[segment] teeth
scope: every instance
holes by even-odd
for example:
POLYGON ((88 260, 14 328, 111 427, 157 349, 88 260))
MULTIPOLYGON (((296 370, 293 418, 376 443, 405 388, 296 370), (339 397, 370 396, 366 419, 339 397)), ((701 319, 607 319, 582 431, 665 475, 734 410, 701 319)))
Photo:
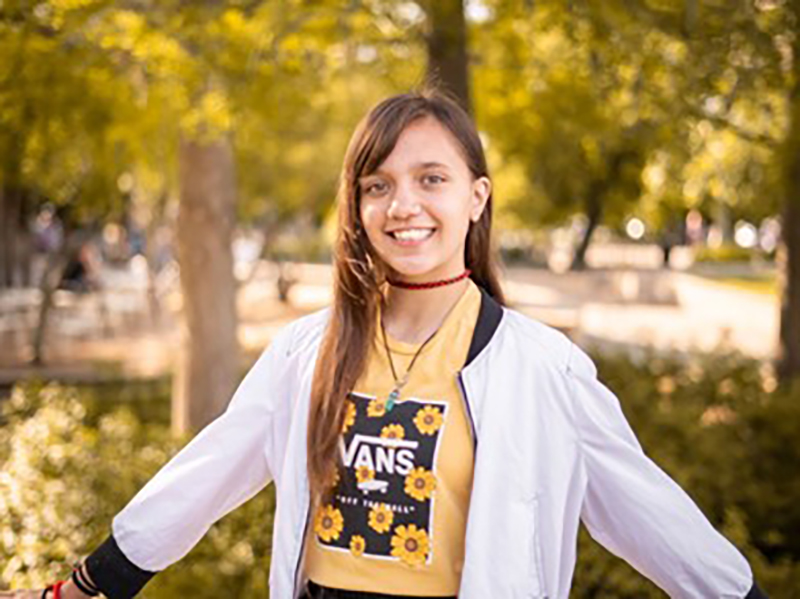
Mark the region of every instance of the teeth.
POLYGON ((415 241, 423 239, 429 236, 433 232, 432 229, 406 229, 408 230, 396 231, 392 233, 395 238, 402 241, 415 241))

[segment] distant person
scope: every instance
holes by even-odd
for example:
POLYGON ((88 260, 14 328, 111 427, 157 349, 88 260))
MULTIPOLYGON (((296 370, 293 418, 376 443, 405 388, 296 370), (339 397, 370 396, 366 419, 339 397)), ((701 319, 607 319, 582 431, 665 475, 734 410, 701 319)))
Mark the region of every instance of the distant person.
POLYGON ((277 496, 270 579, 271 599, 458 597, 462 599, 568 598, 570 591, 580 519, 599 542, 629 562, 673 598, 764 598, 743 555, 710 524, 686 493, 643 452, 614 395, 598 381, 593 361, 564 335, 505 306, 491 247, 492 186, 479 136, 466 111, 440 92, 425 91, 389 97, 373 108, 359 124, 347 149, 340 181, 333 306, 296 321, 282 330, 242 382, 225 413, 202 431, 147 484, 113 520, 109 538, 86 559, 70 581, 16 597, 85 597, 99 590, 112 599, 133 598, 154 575, 184 557, 215 522, 275 480, 277 496))
POLYGON ((59 288, 79 293, 86 293, 101 289, 100 274, 100 259, 96 248, 92 241, 86 241, 79 247, 78 251, 69 257, 61 278, 59 288))
POLYGON ((661 232, 659 239, 659 244, 662 250, 662 267, 668 269, 671 267, 671 254, 674 247, 684 242, 684 236, 680 221, 673 217, 666 223, 661 232))
POLYGON ((40 252, 45 253, 53 253, 59 250, 62 246, 64 237, 63 228, 61 221, 58 217, 55 210, 52 206, 46 205, 39 213, 34 221, 32 229, 35 249, 40 252))

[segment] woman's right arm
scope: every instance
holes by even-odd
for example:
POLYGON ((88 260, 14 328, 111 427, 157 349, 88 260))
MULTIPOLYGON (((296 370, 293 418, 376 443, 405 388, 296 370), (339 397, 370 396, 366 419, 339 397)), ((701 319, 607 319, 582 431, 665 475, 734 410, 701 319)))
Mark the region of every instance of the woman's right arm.
POLYGON ((185 556, 206 533, 212 524, 262 490, 272 479, 269 450, 271 443, 274 411, 290 396, 293 374, 288 357, 291 349, 294 324, 281 330, 242 381, 224 413, 207 426, 156 474, 113 519, 111 536, 86 559, 87 570, 99 589, 110 599, 128 599, 134 597, 155 574, 185 556))

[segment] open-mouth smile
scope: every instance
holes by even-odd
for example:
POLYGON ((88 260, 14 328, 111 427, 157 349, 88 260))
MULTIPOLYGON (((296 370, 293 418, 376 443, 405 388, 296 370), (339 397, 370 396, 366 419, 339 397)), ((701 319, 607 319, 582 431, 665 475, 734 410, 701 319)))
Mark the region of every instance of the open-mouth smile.
POLYGON ((406 246, 419 244, 427 240, 435 233, 436 229, 434 228, 410 228, 408 229, 400 229, 388 232, 387 234, 398 244, 406 246))

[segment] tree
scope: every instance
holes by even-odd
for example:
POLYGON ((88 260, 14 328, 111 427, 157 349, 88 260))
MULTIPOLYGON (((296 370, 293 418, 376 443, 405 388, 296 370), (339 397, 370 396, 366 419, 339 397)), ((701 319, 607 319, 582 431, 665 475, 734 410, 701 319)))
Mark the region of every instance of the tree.
MULTIPOLYGON (((239 375, 236 338, 235 293, 230 242, 234 224, 289 219, 304 213, 319 225, 331 209, 341 157, 353 124, 367 106, 391 89, 408 87, 420 73, 421 45, 408 40, 421 26, 423 13, 390 2, 358 3, 330 0, 309 6, 304 1, 247 3, 223 2, 200 3, 87 0, 78 3, 44 2, 36 4, 5 2, 0 9, 0 29, 12 35, 0 37, 0 57, 4 65, 17 65, 6 74, 0 94, 0 141, 3 156, 19 159, 0 174, 2 189, 31 189, 22 197, 43 198, 69 207, 77 223, 122 218, 125 203, 117 183, 123 177, 135 202, 163 206, 149 212, 171 212, 163 207, 180 199, 179 252, 186 323, 184 373, 178 375, 175 396, 175 429, 200 428, 222 410, 239 375)), ((9 230, 19 219, 19 209, 3 220, 9 230)))
POLYGON ((537 2, 532 10, 525 2, 496 2, 491 17, 476 27, 476 53, 481 57, 476 72, 476 87, 482 91, 476 111, 506 168, 521 173, 518 195, 508 205, 522 222, 539 225, 556 223, 579 211, 586 216, 583 234, 576 248, 572 267, 582 269, 593 232, 602 221, 620 221, 635 206, 641 192, 641 173, 654 150, 678 147, 685 133, 673 126, 675 109, 684 87, 676 76, 685 65, 663 61, 663 56, 677 53, 669 38, 635 25, 635 17, 615 3, 578 3, 537 2))
POLYGON ((745 2, 743 6, 691 3, 668 3, 656 10, 646 2, 637 2, 638 12, 652 26, 685 44, 693 61, 691 85, 682 110, 684 119, 737 140, 721 144, 712 168, 725 174, 716 177, 717 189, 724 188, 728 197, 744 199, 745 209, 763 215, 765 211, 781 213, 783 223, 783 246, 781 250, 781 315, 777 369, 782 382, 788 383, 800 376, 800 197, 800 83, 800 2, 792 0, 784 3, 745 2), (738 145, 738 152, 724 156, 724 151, 738 145), (718 161, 732 156, 735 160, 722 164, 718 161))
POLYGON ((104 57, 93 52, 81 38, 72 34, 85 25, 86 17, 46 3, 6 2, 0 9, 0 60, 5 67, 0 75, 0 226, 0 286, 38 284, 29 280, 31 241, 27 224, 42 203, 61 205, 77 196, 84 198, 81 210, 72 210, 75 223, 90 221, 102 214, 112 214, 119 206, 116 179, 119 174, 118 163, 126 160, 126 148, 118 144, 111 126, 115 116, 125 118, 131 108, 129 91, 113 77, 114 65, 104 57), (108 97, 117 95, 115 115, 109 111, 108 97))
POLYGON ((800 141, 798 131, 798 3, 700 3, 695 1, 574 3, 544 2, 530 3, 511 0, 491 2, 491 17, 476 27, 476 48, 481 58, 477 71, 477 115, 502 153, 501 179, 509 173, 519 182, 511 207, 523 222, 533 225, 552 223, 582 208, 589 224, 576 252, 575 266, 580 266, 594 226, 603 215, 619 218, 633 211, 644 212, 654 225, 669 221, 669 212, 697 208, 760 218, 779 210, 783 215, 784 249, 779 371, 784 381, 800 374, 800 277, 798 263, 800 141))
POLYGON ((463 0, 430 0, 426 4, 428 23, 427 45, 428 57, 428 80, 438 83, 456 96, 467 111, 471 112, 472 106, 470 95, 467 30, 463 0))

